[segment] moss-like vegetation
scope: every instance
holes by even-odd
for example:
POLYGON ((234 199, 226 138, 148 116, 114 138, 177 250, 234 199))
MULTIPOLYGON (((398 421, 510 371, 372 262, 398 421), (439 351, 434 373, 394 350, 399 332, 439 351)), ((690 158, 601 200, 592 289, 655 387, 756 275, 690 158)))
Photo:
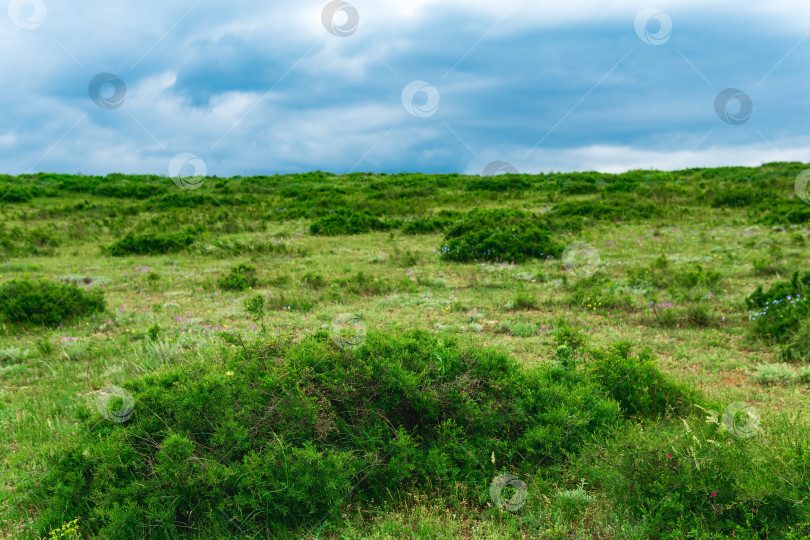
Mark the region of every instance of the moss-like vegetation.
POLYGON ((75 285, 43 280, 21 279, 6 282, 0 288, 0 317, 10 322, 53 327, 69 323, 81 316, 103 311, 106 307, 102 291, 87 291, 75 285))

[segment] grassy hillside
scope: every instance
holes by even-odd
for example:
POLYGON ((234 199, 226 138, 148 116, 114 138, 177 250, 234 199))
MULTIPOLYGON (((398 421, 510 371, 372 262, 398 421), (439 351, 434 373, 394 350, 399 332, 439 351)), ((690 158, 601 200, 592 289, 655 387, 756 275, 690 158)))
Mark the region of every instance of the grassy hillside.
POLYGON ((157 176, 83 176, 44 174, 0 177, 0 533, 11 538, 641 538, 809 538, 810 532, 808 407, 810 383, 810 271, 807 264, 809 207, 795 192, 794 180, 808 165, 776 162, 763 167, 534 175, 309 174, 204 180, 200 187, 157 176))

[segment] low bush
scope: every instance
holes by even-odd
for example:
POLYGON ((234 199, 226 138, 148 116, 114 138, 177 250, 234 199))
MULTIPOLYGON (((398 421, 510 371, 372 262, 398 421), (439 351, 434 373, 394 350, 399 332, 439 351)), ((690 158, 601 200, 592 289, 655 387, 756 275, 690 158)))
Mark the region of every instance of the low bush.
POLYGON ((413 289, 414 285, 412 281, 408 279, 403 279, 393 282, 361 271, 358 272, 348 277, 335 279, 333 282, 334 286, 348 293, 359 295, 383 295, 395 290, 406 291, 413 289))
POLYGON ((689 413, 693 404, 701 402, 698 394, 673 380, 659 371, 655 365, 652 353, 648 350, 634 350, 630 341, 619 341, 606 348, 589 351, 590 360, 587 365, 588 371, 603 384, 605 391, 619 402, 624 414, 631 417, 642 417, 655 418, 672 412, 679 413, 689 413))
MULTIPOLYGON (((235 345, 223 352, 222 363, 202 362, 126 383, 134 399, 131 418, 125 423, 104 422, 93 407, 80 410, 81 427, 70 445, 50 456, 47 471, 22 487, 37 510, 42 534, 68 520, 80 518, 89 535, 112 539, 136 536, 175 537, 193 529, 203 536, 226 537, 248 530, 269 533, 285 528, 314 526, 348 503, 386 499, 396 491, 429 484, 442 491, 462 482, 484 496, 492 477, 504 471, 527 472, 562 463, 592 437, 618 421, 618 406, 601 392, 595 380, 548 366, 526 370, 506 355, 493 349, 461 349, 452 338, 437 339, 420 330, 401 335, 370 334, 362 347, 349 353, 337 347, 326 333, 318 333, 297 344, 276 340, 235 345)), ((120 398, 108 408, 123 407, 120 398)))
POLYGON ((195 242, 195 238, 191 234, 185 233, 170 233, 164 234, 152 233, 135 235, 130 234, 120 239, 107 249, 108 254, 115 256, 163 254, 180 251, 189 247, 195 242))
POLYGON ((272 239, 271 241, 254 241, 216 240, 210 245, 205 245, 200 247, 201 253, 214 255, 220 258, 226 258, 244 256, 246 257, 270 254, 283 257, 306 256, 310 251, 306 248, 292 245, 290 242, 272 239))
POLYGON ((302 276, 301 281, 304 286, 314 289, 320 289, 326 286, 328 283, 326 279, 322 274, 318 273, 311 272, 307 272, 302 276))
POLYGON ((246 264, 240 264, 230 269, 229 273, 218 280, 219 287, 225 290, 236 291, 243 291, 258 285, 257 270, 255 266, 246 264))
POLYGON ((550 228, 539 218, 521 211, 505 210, 486 210, 476 209, 460 220, 447 232, 444 243, 439 247, 438 251, 443 259, 458 262, 484 261, 521 263, 531 258, 548 258, 561 256, 563 248, 551 238, 550 228))
POLYGON ((799 374, 792 369, 789 364, 783 363, 777 363, 773 364, 765 364, 757 365, 754 375, 755 380, 760 384, 767 385, 783 385, 795 382, 799 379, 799 374))
POLYGON ((422 217, 412 220, 408 220, 404 221, 401 230, 405 234, 427 234, 445 231, 458 217, 462 215, 460 212, 452 212, 444 211, 437 215, 422 217))
POLYGON ((565 201, 556 205, 553 210, 553 215, 563 217, 580 216, 599 221, 624 221, 630 219, 639 219, 655 217, 661 215, 662 211, 657 205, 647 202, 639 202, 629 197, 622 197, 607 201, 601 198, 594 201, 565 201))
POLYGON ((317 303, 317 299, 308 294, 303 294, 299 292, 291 291, 288 291, 270 295, 267 300, 267 310, 309 312, 314 308, 317 303))
POLYGON ((759 257, 753 260, 752 264, 753 268, 753 272, 755 276, 770 276, 784 274, 788 271, 785 265, 770 257, 765 256, 759 257))
POLYGON ((330 236, 360 234, 375 231, 385 231, 391 229, 391 224, 385 222, 378 217, 373 215, 367 210, 362 210, 354 212, 342 209, 315 221, 310 226, 310 233, 317 235, 330 236))
POLYGON ((8 183, 0 183, 0 202, 14 203, 19 202, 27 202, 33 199, 35 196, 31 189, 23 185, 8 183))
POLYGON ((806 495, 810 487, 807 471, 810 467, 810 445, 807 440, 794 437, 799 425, 773 421, 765 432, 753 423, 743 424, 744 417, 750 421, 757 416, 743 408, 733 420, 727 420, 719 408, 701 417, 679 420, 663 420, 651 425, 628 425, 606 441, 594 441, 585 448, 570 473, 574 478, 587 478, 589 485, 607 496, 624 522, 629 521, 644 529, 644 537, 672 540, 687 538, 786 538, 798 540, 810 535, 810 507, 806 495))
POLYGON ((514 310, 518 311, 538 309, 538 302, 535 296, 527 293, 518 293, 515 297, 508 302, 505 306, 507 310, 514 310))
POLYGON ((752 322, 752 333, 759 338, 780 343, 780 350, 783 357, 789 360, 807 360, 809 354, 806 346, 810 341, 810 304, 807 297, 810 292, 810 271, 800 277, 798 270, 789 281, 775 282, 766 292, 761 285, 745 300, 749 310, 749 318, 752 322))
POLYGON ((501 321, 498 326, 498 332, 521 338, 525 338, 533 336, 538 332, 534 325, 527 323, 505 320, 507 321, 501 321))
POLYGON ((106 308, 103 293, 99 290, 87 291, 75 285, 43 280, 15 279, 0 285, 0 316, 11 322, 53 327, 69 322, 78 317, 102 311, 106 308))
POLYGON ((601 274, 597 274, 589 277, 566 281, 565 288, 572 291, 565 299, 566 304, 579 307, 589 311, 601 311, 607 309, 629 309, 632 304, 632 297, 622 292, 619 287, 608 281, 601 274))
POLYGON ((693 265, 687 268, 679 268, 674 266, 665 255, 662 255, 646 266, 631 268, 627 269, 628 281, 631 286, 653 288, 667 291, 675 296, 685 297, 690 289, 701 287, 708 288, 716 286, 723 277, 720 272, 710 269, 705 269, 699 265, 693 265))

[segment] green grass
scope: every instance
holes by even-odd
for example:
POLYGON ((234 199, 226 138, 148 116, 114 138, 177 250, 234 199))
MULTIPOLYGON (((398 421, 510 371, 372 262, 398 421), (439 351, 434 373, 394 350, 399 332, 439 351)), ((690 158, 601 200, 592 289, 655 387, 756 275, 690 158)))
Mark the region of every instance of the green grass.
MULTIPOLYGON (((112 385, 135 391, 134 420, 145 403, 136 389, 171 376, 211 383, 204 375, 266 335, 287 337, 295 347, 328 335, 341 314, 356 314, 368 336, 352 357, 376 358, 380 336, 393 340, 414 330, 462 350, 493 348, 516 362, 528 373, 542 367, 557 385, 567 376, 596 383, 624 412, 610 427, 547 465, 534 457, 505 461, 496 440, 478 457, 480 477, 431 475, 422 463, 412 480, 376 493, 360 490, 317 507, 307 524, 283 524, 276 537, 365 538, 661 538, 802 538, 810 534, 807 504, 801 493, 808 493, 808 321, 794 305, 789 326, 749 318, 761 303, 793 293, 792 275, 806 272, 809 208, 792 194, 794 178, 807 164, 791 163, 749 168, 694 169, 676 172, 634 171, 620 175, 589 173, 476 177, 457 175, 332 175, 327 173, 207 180, 201 189, 188 193, 162 177, 35 175, 3 178, 15 196, 0 201, 0 286, 22 280, 65 283, 104 298, 106 310, 65 316, 44 327, 3 319, 0 332, 0 533, 33 539, 77 518, 82 538, 99 529, 86 511, 101 499, 76 497, 61 512, 26 494, 33 483, 56 470, 53 459, 73 449, 113 448, 135 424, 98 423, 92 442, 80 410, 93 415, 103 389, 112 385), (496 507, 488 491, 495 471, 517 474, 527 485, 526 503, 515 513, 496 507), (576 240, 599 250, 601 264, 589 278, 567 270, 555 253, 576 240), (722 414, 733 402, 748 402, 759 420, 753 435, 733 422, 724 423, 722 414), (442 256, 442 248, 454 239, 469 250, 460 263, 442 256), (497 250, 494 258, 476 256, 486 226, 497 250), (484 223, 481 210, 500 210, 503 222, 484 223), (510 247, 512 221, 527 234, 510 247)), ((240 537, 239 526, 261 538, 270 533, 247 514, 217 513, 176 534, 195 538, 240 537)), ((536 426, 563 441, 580 427, 587 410, 563 406, 536 426)), ((172 425, 170 396, 153 388, 154 414, 172 425)), ((336 471, 311 487, 325 496, 330 477, 338 486, 342 477, 336 471)), ((171 443, 177 468, 185 467, 183 440, 171 443)), ((193 423, 180 435, 196 443, 193 423)), ((225 480, 210 486, 212 495, 224 490, 225 480)), ((252 381, 233 364, 233 376, 252 381)), ((369 457, 353 446, 353 460, 369 457)), ((470 396, 484 396, 481 388, 469 387, 470 396)), ((512 435, 497 434, 504 447, 512 435)), ((141 535, 136 526, 123 538, 141 535)), ((229 409, 228 400, 209 405, 229 409)))

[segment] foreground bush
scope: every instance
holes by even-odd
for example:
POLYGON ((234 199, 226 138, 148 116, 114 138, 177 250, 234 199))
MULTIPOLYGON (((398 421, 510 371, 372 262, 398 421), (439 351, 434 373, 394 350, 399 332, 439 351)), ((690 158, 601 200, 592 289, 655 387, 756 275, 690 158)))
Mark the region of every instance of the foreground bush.
POLYGON ((528 371, 504 354, 490 349, 463 350, 454 341, 441 341, 422 331, 399 335, 370 334, 364 345, 352 353, 339 349, 325 333, 317 334, 296 345, 278 340, 226 349, 221 363, 199 363, 133 382, 126 387, 134 396, 133 416, 123 425, 103 421, 95 410, 82 410, 78 441, 52 458, 46 474, 26 488, 32 503, 39 509, 42 532, 77 517, 102 538, 173 537, 191 530, 218 537, 245 531, 273 531, 283 527, 315 525, 348 502, 385 499, 398 490, 430 486, 441 491, 461 482, 484 494, 493 477, 503 471, 528 473, 561 464, 589 439, 616 424, 619 419, 618 405, 601 391, 598 382, 580 372, 549 366, 528 371))
POLYGON ((185 233, 171 233, 169 234, 152 234, 128 235, 118 241, 108 248, 108 253, 113 256, 142 255, 163 254, 180 251, 188 247, 194 243, 195 239, 191 234, 185 233))
POLYGON ((627 426, 610 439, 589 444, 572 468, 571 477, 586 479, 591 487, 601 491, 612 501, 623 522, 629 520, 645 525, 647 537, 672 540, 688 538, 737 539, 775 538, 804 539, 810 535, 810 504, 807 499, 810 488, 810 443, 795 436, 802 431, 802 425, 775 418, 759 419, 755 410, 742 409, 733 421, 724 419, 723 408, 685 420, 664 420, 652 425, 627 426), (758 418, 750 423, 743 423, 744 418, 758 418))
POLYGON ((101 291, 89 292, 74 285, 43 280, 29 280, 12 280, 0 286, 0 316, 7 321, 54 327, 81 316, 105 310, 105 300, 101 291))

